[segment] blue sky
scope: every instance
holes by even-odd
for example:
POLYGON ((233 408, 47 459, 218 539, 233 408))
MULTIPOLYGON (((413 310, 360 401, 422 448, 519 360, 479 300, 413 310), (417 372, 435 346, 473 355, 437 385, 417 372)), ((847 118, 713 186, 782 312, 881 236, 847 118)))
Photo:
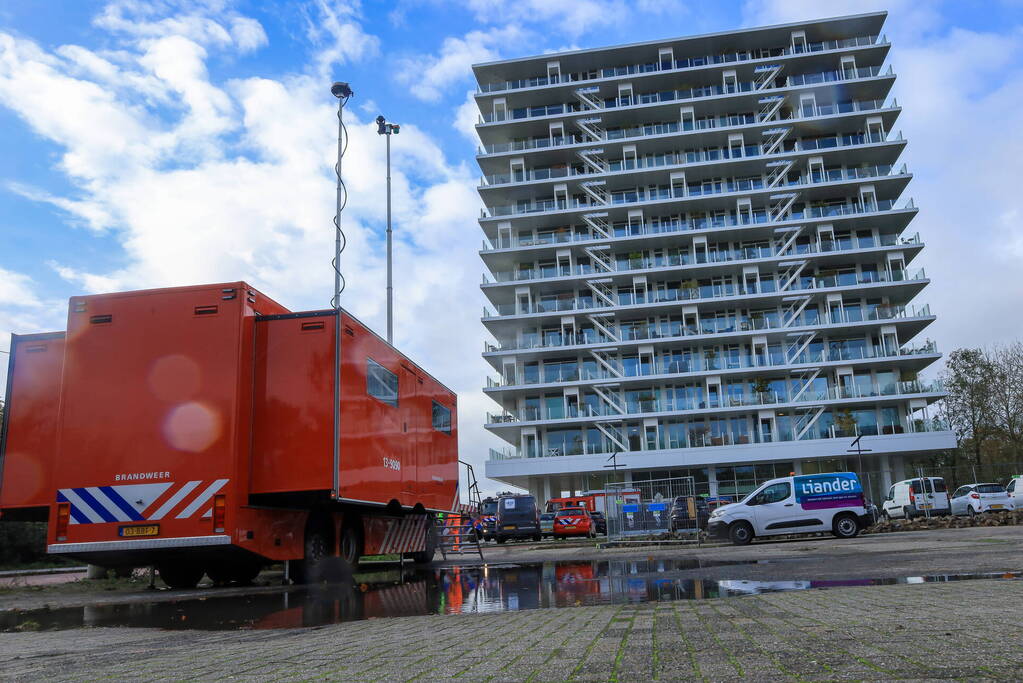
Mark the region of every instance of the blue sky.
POLYGON ((479 357, 482 345, 478 211, 471 63, 558 50, 631 42, 882 9, 891 11, 885 32, 894 44, 890 59, 899 77, 894 94, 906 110, 898 124, 911 143, 904 158, 915 177, 908 190, 922 210, 913 225, 928 245, 921 263, 934 280, 918 301, 932 304, 940 319, 928 332, 945 352, 958 346, 995 344, 1018 338, 1023 289, 1013 276, 1023 257, 1018 194, 1023 135, 1023 4, 1018 0, 978 2, 748 0, 744 2, 481 0, 246 2, 179 0, 90 2, 21 0, 0 5, 0 348, 6 348, 9 333, 63 328, 67 296, 87 292, 245 279, 294 309, 323 307, 330 298, 333 194, 331 168, 335 131, 329 82, 347 79, 356 93, 346 115, 353 132, 344 172, 353 196, 344 220, 351 243, 342 262, 350 285, 342 303, 377 329, 383 329, 383 145, 370 121, 380 112, 403 127, 395 140, 396 343, 459 392, 462 457, 481 464, 494 440, 482 431, 483 412, 494 407, 480 390, 489 368, 479 357))

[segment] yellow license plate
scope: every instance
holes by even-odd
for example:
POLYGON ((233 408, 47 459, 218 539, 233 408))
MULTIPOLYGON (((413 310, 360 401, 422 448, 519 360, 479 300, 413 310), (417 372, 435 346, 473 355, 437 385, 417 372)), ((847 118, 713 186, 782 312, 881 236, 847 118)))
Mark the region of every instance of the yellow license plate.
POLYGON ((990 507, 993 509, 1002 509, 1004 505, 1000 504, 992 504, 990 507))
POLYGON ((933 509, 933 504, 929 503, 923 503, 918 506, 918 507, 925 510, 929 509, 933 509))
POLYGON ((514 530, 517 528, 516 525, 504 525, 503 528, 505 530, 514 530))
POLYGON ((157 536, 159 533, 159 525, 136 525, 134 526, 123 526, 119 528, 119 535, 122 537, 138 537, 157 536))

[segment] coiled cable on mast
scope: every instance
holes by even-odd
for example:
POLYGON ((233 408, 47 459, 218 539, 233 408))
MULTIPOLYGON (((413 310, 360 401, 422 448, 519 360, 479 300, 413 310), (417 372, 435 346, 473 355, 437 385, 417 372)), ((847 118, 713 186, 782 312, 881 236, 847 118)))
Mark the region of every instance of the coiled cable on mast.
POLYGON ((343 110, 349 99, 354 95, 348 83, 336 82, 331 86, 331 92, 339 101, 337 116, 338 120, 338 149, 335 170, 337 181, 336 213, 333 219, 336 231, 336 240, 335 255, 331 262, 335 275, 335 291, 331 301, 331 308, 340 309, 340 296, 346 285, 346 281, 341 271, 340 264, 340 257, 346 246, 347 240, 341 226, 341 214, 347 203, 348 196, 347 189, 341 174, 341 163, 347 149, 349 137, 343 119, 343 110))

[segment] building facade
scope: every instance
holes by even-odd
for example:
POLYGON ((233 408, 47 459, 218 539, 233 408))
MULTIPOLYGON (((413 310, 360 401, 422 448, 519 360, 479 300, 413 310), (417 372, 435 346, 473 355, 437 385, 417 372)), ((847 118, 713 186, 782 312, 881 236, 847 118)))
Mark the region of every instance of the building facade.
POLYGON ((786 25, 477 64, 481 182, 485 308, 482 322, 493 338, 483 353, 496 372, 484 389, 499 405, 485 426, 509 445, 491 452, 485 475, 547 497, 603 487, 608 476, 632 483, 669 476, 694 476, 698 492, 735 496, 774 476, 849 468, 872 473, 875 493, 906 471, 913 457, 956 445, 953 436, 929 407, 944 395, 941 386, 917 378, 941 354, 921 333, 936 318, 917 298, 929 281, 913 263, 925 245, 909 227, 918 210, 905 193, 912 176, 899 159, 907 142, 895 128, 901 109, 889 95, 896 76, 886 61, 890 45, 881 33, 885 12, 786 25), (859 435, 865 454, 849 456, 850 444, 859 435), (611 456, 619 468, 608 475, 611 456))

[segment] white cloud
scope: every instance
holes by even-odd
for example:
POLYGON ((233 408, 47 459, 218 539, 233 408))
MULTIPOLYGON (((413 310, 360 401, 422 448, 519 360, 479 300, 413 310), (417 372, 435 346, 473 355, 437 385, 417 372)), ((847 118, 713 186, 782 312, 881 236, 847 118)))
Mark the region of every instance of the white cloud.
POLYGON ((525 35, 521 29, 512 26, 486 31, 473 31, 462 37, 448 37, 444 39, 438 56, 419 55, 402 59, 397 73, 400 81, 409 87, 410 92, 419 99, 431 102, 439 101, 446 93, 446 88, 451 84, 472 80, 471 64, 500 59, 500 47, 510 45, 519 40, 525 35))
POLYGON ((458 106, 452 126, 475 145, 481 145, 481 140, 475 126, 479 122, 480 112, 474 96, 474 90, 469 90, 463 103, 458 106))
POLYGON ((317 51, 314 58, 316 74, 325 80, 329 78, 335 65, 366 58, 378 53, 380 43, 377 37, 364 32, 359 21, 361 14, 361 4, 356 0, 315 0, 312 12, 306 14, 306 35, 311 44, 315 46, 317 51))
POLYGON ((241 52, 249 52, 267 44, 268 40, 260 22, 229 9, 229 3, 224 0, 209 0, 202 2, 195 0, 116 0, 108 3, 94 21, 95 25, 114 33, 124 34, 138 40, 158 39, 170 35, 186 38, 202 45, 234 46, 241 52))

